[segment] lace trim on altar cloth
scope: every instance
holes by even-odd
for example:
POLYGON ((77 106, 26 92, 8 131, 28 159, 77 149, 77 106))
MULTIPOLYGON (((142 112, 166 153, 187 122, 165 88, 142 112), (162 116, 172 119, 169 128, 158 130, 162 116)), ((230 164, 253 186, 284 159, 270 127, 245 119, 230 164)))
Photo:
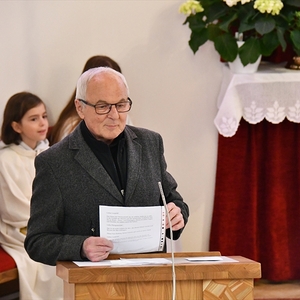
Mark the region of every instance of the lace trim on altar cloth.
MULTIPOLYGON (((253 100, 249 107, 244 107, 242 116, 248 123, 252 124, 256 124, 262 121, 264 118, 270 122, 274 124, 278 124, 286 118, 290 121, 297 123, 300 123, 300 99, 292 106, 287 107, 281 106, 276 100, 271 107, 262 107, 259 103, 254 102, 253 100)), ((240 120, 233 117, 227 117, 223 116, 218 124, 216 124, 220 134, 226 137, 230 137, 234 135, 238 128, 240 120)))
POLYGON ((242 117, 250 124, 256 124, 260 122, 264 119, 274 124, 278 124, 286 118, 290 121, 300 123, 300 72, 296 73, 285 71, 278 73, 274 72, 264 73, 263 72, 249 76, 250 75, 231 75, 226 69, 225 79, 221 88, 219 99, 219 110, 214 122, 220 134, 226 137, 232 137, 238 129, 239 124, 242 117))
POLYGON ((273 107, 266 107, 268 108, 259 107, 259 104, 252 100, 250 107, 244 107, 244 112, 243 116, 245 120, 252 124, 256 124, 260 122, 265 118, 270 122, 274 124, 277 124, 283 121, 286 116, 289 121, 292 121, 298 123, 300 122, 300 103, 299 99, 294 106, 286 107, 282 106, 276 101, 274 102, 273 107))

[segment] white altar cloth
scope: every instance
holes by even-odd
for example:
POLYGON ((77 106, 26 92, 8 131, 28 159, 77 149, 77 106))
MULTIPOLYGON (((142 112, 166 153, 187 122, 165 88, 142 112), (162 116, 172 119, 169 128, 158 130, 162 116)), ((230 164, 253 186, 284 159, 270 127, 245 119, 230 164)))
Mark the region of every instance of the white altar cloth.
POLYGON ((290 121, 300 123, 300 71, 286 69, 283 64, 274 64, 262 62, 257 72, 253 74, 235 74, 231 72, 226 63, 224 63, 223 70, 223 79, 218 98, 218 112, 214 122, 220 134, 226 137, 231 137, 236 133, 242 116, 248 123, 255 124, 261 122, 264 118, 270 122, 277 124, 283 121, 285 117, 290 121))

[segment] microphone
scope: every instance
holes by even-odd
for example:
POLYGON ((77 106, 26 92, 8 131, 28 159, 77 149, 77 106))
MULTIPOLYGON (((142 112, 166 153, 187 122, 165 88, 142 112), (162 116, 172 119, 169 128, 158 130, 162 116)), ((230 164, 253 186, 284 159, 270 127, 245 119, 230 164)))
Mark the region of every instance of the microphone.
POLYGON ((175 300, 176 298, 176 281, 175 264, 174 260, 173 241, 173 234, 171 226, 171 221, 168 209, 167 210, 167 205, 163 190, 161 182, 158 182, 158 184, 160 192, 165 209, 167 216, 168 221, 170 225, 170 230, 171 250, 172 268, 172 279, 173 285, 172 296, 172 300, 175 300))

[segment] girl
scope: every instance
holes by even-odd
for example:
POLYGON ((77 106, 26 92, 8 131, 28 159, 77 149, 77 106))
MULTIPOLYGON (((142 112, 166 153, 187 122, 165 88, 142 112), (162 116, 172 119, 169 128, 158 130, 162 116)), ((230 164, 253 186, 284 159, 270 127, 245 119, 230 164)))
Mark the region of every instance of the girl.
POLYGON ((57 277, 55 267, 48 266, 31 260, 24 248, 24 241, 26 234, 26 228, 30 213, 30 202, 32 191, 32 184, 35 174, 34 159, 40 152, 49 148, 49 144, 46 138, 48 127, 47 115, 45 106, 41 99, 35 95, 27 92, 22 92, 14 95, 9 99, 4 110, 3 121, 1 131, 0 154, 0 243, 4 250, 13 257, 17 265, 19 274, 20 300, 51 299, 62 299, 63 295, 62 280, 57 277))

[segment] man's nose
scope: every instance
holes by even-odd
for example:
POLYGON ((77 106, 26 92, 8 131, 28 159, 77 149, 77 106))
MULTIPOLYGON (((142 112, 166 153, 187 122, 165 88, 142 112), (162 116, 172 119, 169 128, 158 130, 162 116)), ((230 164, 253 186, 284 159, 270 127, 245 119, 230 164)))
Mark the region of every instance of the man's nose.
POLYGON ((116 104, 112 104, 111 107, 111 108, 108 114, 110 114, 115 115, 115 114, 119 115, 119 111, 118 113, 116 104))

